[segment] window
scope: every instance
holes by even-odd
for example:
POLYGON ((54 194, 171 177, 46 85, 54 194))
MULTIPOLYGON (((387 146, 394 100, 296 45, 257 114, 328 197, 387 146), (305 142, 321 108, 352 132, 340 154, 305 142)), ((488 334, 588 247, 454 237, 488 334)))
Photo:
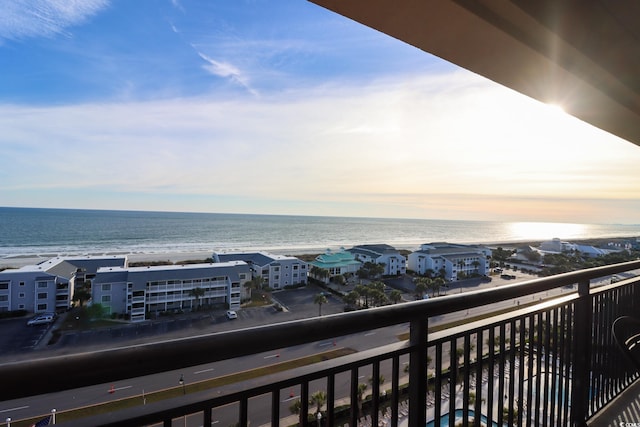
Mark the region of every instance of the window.
POLYGON ((18 296, 19 298, 23 298, 25 297, 25 293, 21 292, 21 294, 20 292, 18 296))
POLYGON ((101 298, 102 303, 109 303, 111 300, 111 296, 109 295, 103 295, 101 298))
POLYGON ((103 284, 102 286, 102 290, 103 292, 107 292, 111 291, 111 284, 103 284))
POLYGON ((43 293, 38 293, 37 298, 40 299, 47 299, 48 295, 46 292, 41 292, 43 293))
POLYGON ((19 286, 25 286, 25 282, 21 282, 20 281, 19 286))
POLYGON ((242 280, 246 279, 246 274, 244 273, 240 273, 242 274, 239 274, 240 279, 242 280))
POLYGON ((9 286, 9 284, 7 283, 0 283, 0 290, 8 290, 9 286))
POLYGON ((37 306, 37 310, 40 311, 46 311, 47 309, 47 304, 45 303, 43 304, 38 304, 37 306))
POLYGON ((48 287, 48 283, 44 281, 41 281, 37 283, 38 288, 46 288, 48 287))
POLYGON ((0 295, 0 302, 4 302, 8 301, 8 295, 0 295))
POLYGON ((25 309, 25 305, 23 304, 19 304, 18 307, 20 309, 25 309))

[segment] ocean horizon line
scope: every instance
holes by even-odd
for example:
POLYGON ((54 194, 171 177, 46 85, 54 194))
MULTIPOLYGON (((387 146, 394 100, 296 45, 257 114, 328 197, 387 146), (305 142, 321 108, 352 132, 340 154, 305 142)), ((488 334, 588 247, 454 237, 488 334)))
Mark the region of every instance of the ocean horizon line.
POLYGON ((66 211, 89 212, 120 213, 126 213, 173 214, 198 215, 220 215, 243 216, 271 217, 312 218, 349 219, 381 220, 418 221, 470 222, 485 223, 519 223, 542 224, 565 224, 569 225, 580 224, 585 225, 640 226, 640 223, 589 223, 560 221, 536 220, 502 220, 468 219, 432 218, 410 217, 361 216, 335 215, 319 215, 284 213, 254 213, 232 212, 223 212, 167 210, 125 209, 89 208, 47 207, 7 206, 0 206, 0 209, 66 211))

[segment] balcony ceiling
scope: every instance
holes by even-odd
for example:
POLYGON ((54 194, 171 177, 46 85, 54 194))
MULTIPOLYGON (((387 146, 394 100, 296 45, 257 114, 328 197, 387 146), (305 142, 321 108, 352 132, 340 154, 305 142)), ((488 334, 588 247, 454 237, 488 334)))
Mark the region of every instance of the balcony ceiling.
POLYGON ((317 4, 391 36, 542 102, 560 105, 569 114, 640 146, 640 2, 625 0, 510 0, 309 0, 317 4))

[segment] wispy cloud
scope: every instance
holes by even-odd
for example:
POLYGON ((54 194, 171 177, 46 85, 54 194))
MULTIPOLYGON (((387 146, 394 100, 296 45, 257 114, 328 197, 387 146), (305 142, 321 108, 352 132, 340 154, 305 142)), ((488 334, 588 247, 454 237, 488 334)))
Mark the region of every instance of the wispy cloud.
POLYGON ((250 86, 248 77, 241 72, 236 66, 226 62, 217 61, 204 54, 201 52, 197 52, 200 57, 207 63, 202 67, 210 73, 216 76, 229 79, 233 82, 242 86, 250 93, 255 96, 259 94, 250 86))
MULTIPOLYGON (((362 87, 341 85, 312 87, 253 100, 206 97, 119 104, 91 104, 42 108, 0 105, 0 127, 3 131, 3 143, 0 147, 0 193, 7 204, 10 195, 39 190, 75 191, 84 188, 99 194, 106 189, 120 189, 120 193, 197 195, 201 201, 222 197, 262 198, 287 203, 340 205, 360 203, 360 209, 388 216, 441 217, 449 209, 467 217, 490 217, 498 205, 503 216, 520 214, 532 218, 521 206, 535 206, 534 202, 520 204, 518 213, 505 203, 517 195, 532 201, 545 196, 556 200, 607 196, 607 192, 627 201, 640 200, 640 191, 635 185, 640 154, 634 146, 569 118, 548 119, 544 107, 471 75, 457 74, 446 76, 404 78, 394 82, 382 81, 362 87), (570 136, 581 142, 563 152, 559 149, 570 136), (68 165, 86 165, 71 172, 68 165), (400 202, 397 195, 407 195, 400 202)), ((234 75, 233 68, 218 67, 222 76, 234 75)), ((322 213, 340 215, 346 210, 322 213)))
POLYGON ((6 0, 1 2, 0 13, 0 39, 19 39, 33 37, 49 37, 66 32, 69 27, 80 25, 92 16, 109 6, 109 0, 24 0, 18 1, 6 0))

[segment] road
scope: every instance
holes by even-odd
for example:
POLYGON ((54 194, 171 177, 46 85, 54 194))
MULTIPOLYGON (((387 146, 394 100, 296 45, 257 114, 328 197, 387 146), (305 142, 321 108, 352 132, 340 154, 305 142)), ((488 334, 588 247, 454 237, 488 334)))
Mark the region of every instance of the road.
MULTIPOLYGON (((336 347, 346 347, 361 351, 396 342, 398 335, 408 331, 408 323, 395 326, 337 338, 333 341, 316 342, 268 353, 253 354, 248 356, 155 375, 61 392, 8 401, 0 404, 0 419, 10 417, 14 420, 47 414, 54 408, 58 412, 83 406, 92 405, 126 397, 139 396, 142 403, 144 394, 157 390, 180 386, 179 379, 183 378, 186 384, 254 368, 267 366, 324 351, 336 347)), ((318 307, 311 302, 317 290, 305 289, 276 294, 276 298, 290 311, 275 315, 272 308, 247 309, 238 311, 239 319, 228 321, 217 315, 211 323, 216 331, 262 324, 266 321, 287 321, 293 318, 313 317, 318 315, 318 307)), ((430 325, 459 320, 543 298, 554 296, 573 289, 560 289, 511 301, 507 301, 488 307, 481 307, 432 319, 430 325)), ((253 423, 259 425, 268 422, 271 395, 252 399, 249 406, 253 423)), ((237 407, 227 407, 214 410, 214 420, 223 427, 237 422, 237 407)), ((450 287, 449 293, 461 292, 483 288, 500 286, 504 283, 514 283, 519 280, 528 280, 531 276, 519 275, 519 279, 507 281, 500 279, 470 287, 450 287)), ((299 389, 281 391, 280 416, 290 415, 289 407, 299 395, 299 389)), ((336 377, 336 397, 348 397, 350 388, 350 376, 346 374, 336 377)), ((324 314, 342 311, 343 305, 336 296, 329 296, 329 302, 321 307, 324 314)), ((224 386, 225 393, 248 388, 252 384, 239 383, 224 386)), ((326 389, 326 379, 310 384, 309 392, 326 389)), ((361 369, 360 376, 363 382, 368 384, 371 374, 370 369, 361 369)), ((390 365, 382 363, 381 372, 385 378, 391 379, 390 365)), ((187 419, 187 425, 198 425, 200 418, 187 419)))

